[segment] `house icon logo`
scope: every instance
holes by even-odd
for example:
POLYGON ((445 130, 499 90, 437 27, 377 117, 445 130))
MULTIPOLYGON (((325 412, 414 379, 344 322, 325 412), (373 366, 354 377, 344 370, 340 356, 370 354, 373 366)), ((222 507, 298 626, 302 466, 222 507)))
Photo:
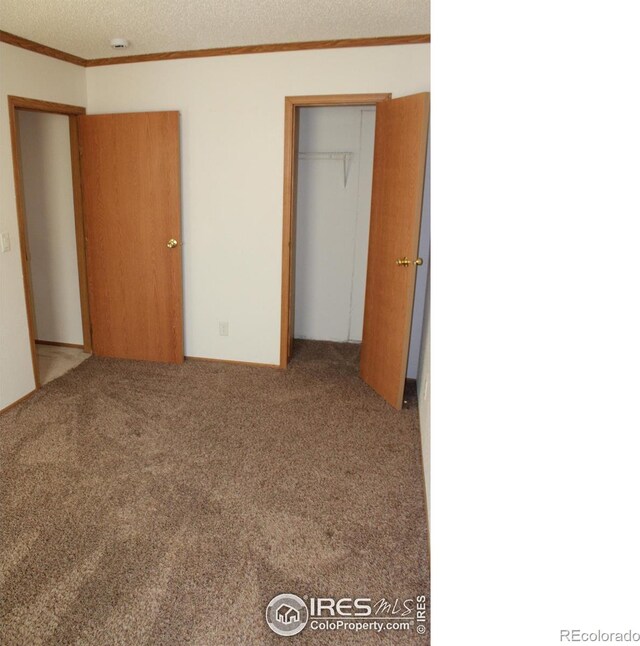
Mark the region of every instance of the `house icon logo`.
POLYGON ((302 631, 308 622, 309 614, 306 604, 300 597, 292 594, 280 594, 273 598, 269 603, 266 610, 266 621, 271 630, 277 634, 283 636, 291 636, 297 634, 302 631))
POLYGON ((280 606, 276 612, 276 616, 278 620, 282 623, 287 625, 295 621, 298 622, 300 619, 300 615, 299 611, 292 607, 286 604, 280 606))

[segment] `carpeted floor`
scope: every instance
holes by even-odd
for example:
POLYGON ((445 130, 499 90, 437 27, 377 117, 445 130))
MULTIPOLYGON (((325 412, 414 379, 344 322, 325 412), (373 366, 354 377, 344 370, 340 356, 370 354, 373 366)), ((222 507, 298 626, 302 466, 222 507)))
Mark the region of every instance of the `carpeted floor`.
POLYGON ((264 622, 267 603, 277 594, 402 599, 428 593, 427 542, 416 397, 410 398, 407 411, 394 411, 357 377, 358 346, 304 341, 287 371, 194 361, 178 366, 91 358, 0 417, 2 523, 0 568, 2 641, 3 645, 76 644, 95 646, 282 644, 429 643, 415 632, 361 633, 305 631, 294 637, 276 637, 264 622))

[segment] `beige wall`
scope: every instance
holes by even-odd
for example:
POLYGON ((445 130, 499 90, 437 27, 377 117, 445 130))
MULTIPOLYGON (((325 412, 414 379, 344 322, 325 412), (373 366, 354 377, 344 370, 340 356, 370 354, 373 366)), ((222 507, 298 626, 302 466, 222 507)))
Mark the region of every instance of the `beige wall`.
POLYGON ((80 67, 8 45, 0 43, 0 232, 9 234, 11 241, 11 251, 0 254, 0 409, 12 403, 32 390, 34 383, 29 343, 16 211, 8 111, 7 94, 77 105, 86 105, 85 69, 80 67))
POLYGON ((36 324, 36 338, 40 340, 77 344, 83 344, 83 335, 77 259, 69 126, 68 116, 27 111, 19 111, 19 122, 26 217, 30 254, 31 275, 36 324))
POLYGON ((159 110, 181 111, 182 151, 185 333, 186 354, 195 356, 274 364, 279 362, 284 122, 284 97, 288 95, 388 92, 398 96, 429 90, 429 44, 233 56, 118 65, 86 69, 89 113, 159 110), (229 337, 218 336, 219 320, 229 321, 229 337))

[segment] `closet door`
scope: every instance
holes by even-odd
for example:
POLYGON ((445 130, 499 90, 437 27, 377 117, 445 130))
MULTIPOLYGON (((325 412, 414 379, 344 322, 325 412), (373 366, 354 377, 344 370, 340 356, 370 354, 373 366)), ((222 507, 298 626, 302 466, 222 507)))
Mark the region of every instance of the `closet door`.
POLYGON ((155 112, 144 113, 79 116, 79 131, 90 311, 92 327, 93 350, 96 355, 132 359, 177 363, 183 362, 182 282, 180 200, 179 112, 155 112))
POLYGON ((416 273, 421 262, 417 257, 422 207, 429 112, 429 93, 423 93, 377 103, 371 214, 363 336, 361 351, 360 375, 370 386, 395 408, 402 408, 409 347, 416 273))

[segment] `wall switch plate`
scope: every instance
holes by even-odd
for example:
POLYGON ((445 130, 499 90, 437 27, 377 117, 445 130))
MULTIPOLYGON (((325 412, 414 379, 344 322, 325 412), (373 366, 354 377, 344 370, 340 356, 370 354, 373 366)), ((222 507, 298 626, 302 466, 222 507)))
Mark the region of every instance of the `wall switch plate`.
POLYGON ((222 336, 229 336, 229 323, 226 321, 219 321, 219 335, 222 336))
POLYGON ((6 252, 10 251, 11 248, 10 237, 9 233, 5 233, 7 232, 1 234, 0 239, 1 237, 1 249, 3 253, 6 252))

